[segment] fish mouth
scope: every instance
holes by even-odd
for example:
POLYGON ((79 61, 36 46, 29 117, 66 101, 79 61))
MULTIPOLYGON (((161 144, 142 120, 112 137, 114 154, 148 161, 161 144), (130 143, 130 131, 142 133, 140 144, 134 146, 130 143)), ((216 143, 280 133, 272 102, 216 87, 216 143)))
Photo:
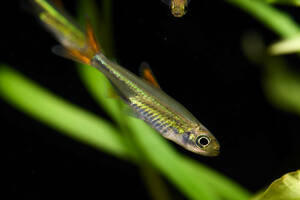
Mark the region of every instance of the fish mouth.
POLYGON ((216 148, 208 149, 205 151, 198 151, 200 150, 193 151, 196 153, 203 156, 211 157, 215 157, 219 155, 220 153, 219 147, 214 147, 216 148))
POLYGON ((215 145, 211 150, 212 151, 207 152, 207 156, 214 157, 219 155, 220 153, 220 146, 219 145, 215 145))
POLYGON ((181 17, 186 13, 180 9, 174 9, 173 11, 172 9, 172 14, 176 17, 181 17))
POLYGON ((218 150, 214 150, 210 152, 207 156, 214 157, 219 155, 220 153, 220 151, 218 150))

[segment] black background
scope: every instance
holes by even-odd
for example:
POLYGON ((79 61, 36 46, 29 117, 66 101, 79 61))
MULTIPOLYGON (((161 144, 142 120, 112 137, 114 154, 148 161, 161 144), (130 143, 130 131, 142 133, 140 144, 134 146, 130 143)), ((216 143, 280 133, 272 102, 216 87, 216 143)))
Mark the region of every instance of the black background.
MULTIPOLYGON (((146 1, 114 1, 113 9, 114 15, 114 34, 117 58, 121 65, 136 73, 141 62, 146 61, 150 64, 162 88, 169 94, 188 108, 202 122, 211 130, 221 143, 221 155, 215 158, 202 157, 189 152, 176 145, 172 144, 180 152, 210 166, 235 180, 254 193, 268 184, 273 180, 287 172, 299 169, 300 163, 299 157, 300 149, 299 118, 295 115, 284 112, 272 106, 265 97, 262 88, 262 72, 259 66, 251 64, 244 55, 241 46, 241 39, 249 30, 259 33, 267 44, 279 38, 247 14, 225 2, 208 0, 191 1, 187 15, 180 19, 172 17, 167 7, 159 0, 146 1)), ((74 141, 39 123, 24 115, 1 100, 1 145, 4 149, 3 166, 5 166, 4 175, 8 175, 5 181, 7 187, 6 192, 10 198, 31 199, 77 198, 88 199, 113 199, 118 197, 134 199, 150 199, 136 165, 120 160, 74 141)), ((90 96, 81 83, 73 63, 51 53, 50 48, 58 43, 37 23, 35 18, 23 10, 20 1, 4 1, 1 7, 1 48, 0 61, 10 65, 35 81, 67 100, 101 116, 106 116, 90 96)), ((297 8, 281 7, 295 16, 295 20, 300 19, 297 8)), ((66 3, 65 8, 75 14, 76 1, 66 3)), ((173 188, 176 198, 183 199, 182 195, 173 188)), ((296 67, 299 61, 287 56, 296 67)))

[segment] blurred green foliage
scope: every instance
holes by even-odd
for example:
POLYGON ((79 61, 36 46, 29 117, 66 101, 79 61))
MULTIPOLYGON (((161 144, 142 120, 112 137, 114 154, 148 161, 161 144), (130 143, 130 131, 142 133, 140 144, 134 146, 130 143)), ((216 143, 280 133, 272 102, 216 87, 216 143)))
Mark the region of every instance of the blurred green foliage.
POLYGON ((262 0, 268 3, 280 4, 289 5, 300 6, 300 0, 262 0))
MULTIPOLYGON (((109 122, 58 97, 4 64, 0 68, 0 95, 6 102, 41 122, 79 141, 124 160, 136 163, 140 168, 154 198, 159 199, 172 199, 159 176, 162 175, 168 179, 189 199, 216 200, 226 199, 231 200, 245 200, 250 198, 249 192, 238 185, 228 178, 202 164, 181 155, 170 146, 168 142, 142 121, 124 114, 124 104, 117 99, 107 98, 112 88, 108 80, 100 73, 90 67, 79 65, 78 69, 81 79, 89 92, 99 104, 109 115, 113 119, 114 123, 109 122), (156 184, 161 184, 160 191, 156 188, 156 184)), ((300 79, 298 75, 292 74, 280 61, 270 67, 271 62, 265 62, 265 73, 264 82, 266 94, 270 101, 275 105, 286 110, 300 114, 300 79)), ((272 30, 281 36, 287 38, 299 33, 300 27, 287 15, 262 0, 228 0, 228 2, 244 10, 254 16, 272 30)), ((111 0, 102 0, 102 10, 98 13, 96 3, 91 0, 85 1, 81 0, 79 4, 81 17, 88 12, 95 27, 102 45, 106 53, 110 58, 114 58, 111 15, 111 0)), ((279 193, 279 186, 272 184, 266 194, 279 193)), ((298 178, 293 184, 299 184, 298 178)), ((264 196, 258 199, 269 199, 264 196)), ((285 194, 289 190, 281 190, 285 194)))
POLYGON ((299 34, 300 30, 300 26, 294 21, 292 19, 290 15, 284 12, 279 10, 262 0, 227 0, 227 2, 231 4, 236 6, 241 9, 253 16, 267 27, 276 33, 280 36, 285 38, 295 36, 293 35, 299 34))

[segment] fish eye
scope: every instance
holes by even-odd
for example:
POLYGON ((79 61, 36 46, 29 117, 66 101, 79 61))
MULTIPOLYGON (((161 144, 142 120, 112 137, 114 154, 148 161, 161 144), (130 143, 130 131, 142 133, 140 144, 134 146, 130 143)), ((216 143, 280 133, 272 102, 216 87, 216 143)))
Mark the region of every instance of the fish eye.
POLYGON ((198 147, 203 148, 207 146, 210 142, 210 138, 208 136, 204 135, 201 135, 197 137, 196 142, 197 146, 200 146, 198 147))

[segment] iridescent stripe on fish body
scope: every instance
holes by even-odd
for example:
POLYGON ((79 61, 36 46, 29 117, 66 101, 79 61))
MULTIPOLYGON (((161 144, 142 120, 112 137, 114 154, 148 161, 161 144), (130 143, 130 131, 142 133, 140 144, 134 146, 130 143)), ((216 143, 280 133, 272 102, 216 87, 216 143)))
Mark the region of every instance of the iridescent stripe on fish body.
MULTIPOLYGON (((109 61, 105 60, 103 55, 99 54, 94 57, 94 62, 96 66, 100 67, 100 70, 104 73, 110 73, 106 75, 108 76, 113 75, 114 77, 111 81, 119 86, 121 85, 126 86, 129 91, 131 95, 127 97, 125 93, 125 100, 127 101, 128 105, 132 107, 139 117, 151 125, 155 129, 162 134, 169 133, 170 135, 170 131, 175 134, 182 134, 189 131, 192 129, 188 121, 182 117, 177 114, 173 112, 163 105, 154 97, 149 94, 133 81, 124 77, 130 73, 127 70, 126 75, 116 69, 117 65, 115 64, 109 63, 109 61)), ((129 75, 136 76, 131 74, 129 75)))
POLYGON ((174 134, 182 134, 191 130, 191 127, 187 125, 186 121, 170 111, 165 107, 157 102, 156 103, 154 99, 153 98, 151 102, 148 102, 148 99, 141 96, 137 96, 135 97, 131 97, 130 100, 130 105, 139 116, 142 119, 148 123, 155 129, 163 135, 167 133, 170 134, 171 131, 174 134))

